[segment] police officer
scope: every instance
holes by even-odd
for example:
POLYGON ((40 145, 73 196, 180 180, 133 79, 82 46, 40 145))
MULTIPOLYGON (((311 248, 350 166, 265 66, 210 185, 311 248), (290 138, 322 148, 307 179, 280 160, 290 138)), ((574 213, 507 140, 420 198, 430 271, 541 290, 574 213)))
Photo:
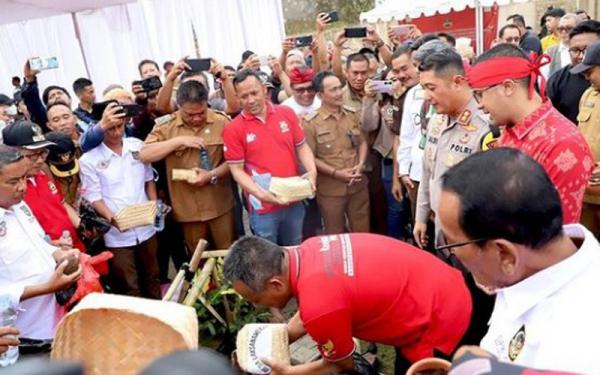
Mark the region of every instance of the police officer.
POLYGON ((303 118, 303 128, 307 142, 314 154, 318 173, 317 180, 317 201, 322 214, 326 233, 330 234, 343 233, 347 217, 351 232, 369 232, 369 196, 367 178, 363 174, 363 167, 367 156, 368 148, 367 142, 361 131, 360 113, 344 105, 341 81, 331 72, 321 72, 313 79, 313 85, 322 102, 321 108, 303 118))
POLYGON ((600 129, 597 128, 600 121, 600 41, 596 41, 589 45, 583 62, 572 69, 583 73, 592 85, 583 93, 579 106, 579 113, 577 118, 579 127, 585 138, 591 150, 596 166, 585 192, 583 203, 581 221, 597 238, 600 234, 600 171, 597 167, 600 161, 600 129))
POLYGON ((440 178, 448 169, 470 155, 481 150, 484 139, 490 131, 489 123, 484 114, 480 111, 467 82, 465 78, 465 72, 461 56, 453 50, 448 49, 430 54, 424 58, 419 67, 420 73, 420 82, 425 91, 425 99, 429 100, 437 113, 429 120, 425 142, 422 177, 418 192, 414 234, 415 239, 418 245, 423 248, 428 245, 427 230, 427 222, 432 212, 435 216, 436 230, 439 230, 437 214, 439 204, 440 188, 440 178))
POLYGON ((159 119, 156 126, 148 136, 139 154, 140 160, 146 163, 166 159, 169 191, 171 198, 175 220, 182 224, 185 242, 190 253, 194 250, 199 239, 212 240, 214 247, 222 249, 228 248, 234 239, 233 194, 230 183, 229 167, 224 163, 223 152, 223 129, 230 119, 226 115, 207 108, 208 93, 202 84, 196 81, 186 81, 179 87, 177 96, 178 112, 159 119), (187 180, 173 181, 173 169, 186 169, 192 174, 187 180))

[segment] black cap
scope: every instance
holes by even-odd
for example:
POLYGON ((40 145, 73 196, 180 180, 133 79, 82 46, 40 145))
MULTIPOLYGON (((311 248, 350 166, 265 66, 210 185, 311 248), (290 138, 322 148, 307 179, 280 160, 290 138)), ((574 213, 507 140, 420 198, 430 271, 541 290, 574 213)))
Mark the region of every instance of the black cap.
POLYGON ((583 62, 577 65, 569 71, 572 74, 579 74, 584 72, 590 69, 595 66, 600 65, 600 41, 595 41, 588 46, 586 50, 585 55, 583 62))
POLYGON ((13 99, 6 95, 0 93, 0 105, 4 105, 9 106, 13 104, 13 99))
POLYGON ((258 71, 257 73, 261 81, 264 86, 271 89, 275 88, 275 87, 271 78, 268 74, 262 71, 258 71))
POLYGON ((3 140, 6 145, 26 148, 24 149, 35 150, 45 148, 54 144, 46 139, 41 128, 36 124, 30 121, 22 120, 23 121, 18 121, 6 127, 2 130, 3 140))
POLYGON ((74 143, 68 134, 56 131, 46 133, 46 139, 55 144, 48 146, 49 153, 47 161, 50 165, 50 170, 54 176, 62 178, 72 176, 78 173, 80 169, 79 163, 77 159, 76 148, 74 143))

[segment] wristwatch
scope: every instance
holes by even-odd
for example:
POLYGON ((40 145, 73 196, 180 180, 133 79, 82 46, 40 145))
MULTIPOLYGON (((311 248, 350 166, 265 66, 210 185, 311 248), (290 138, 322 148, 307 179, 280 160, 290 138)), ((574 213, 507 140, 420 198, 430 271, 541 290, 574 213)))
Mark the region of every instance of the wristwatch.
POLYGON ((216 174, 213 169, 213 171, 209 172, 211 173, 210 182, 210 183, 214 185, 217 184, 218 180, 218 178, 216 174))

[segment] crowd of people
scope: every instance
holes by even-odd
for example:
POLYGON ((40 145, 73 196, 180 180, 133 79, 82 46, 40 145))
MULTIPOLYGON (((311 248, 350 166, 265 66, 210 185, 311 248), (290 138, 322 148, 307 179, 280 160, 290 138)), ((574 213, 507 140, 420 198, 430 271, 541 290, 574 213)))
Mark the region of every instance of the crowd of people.
POLYGON ((15 328, 0 326, 0 353, 16 343, 15 334, 34 343, 53 339, 55 326, 67 310, 58 295, 78 284, 84 263, 73 273, 64 272, 72 256, 110 251, 112 258, 99 269, 106 292, 161 299, 161 285, 169 282, 169 262, 178 268, 189 259, 200 239, 208 239, 211 249, 230 249, 224 267, 225 277, 242 297, 253 304, 271 308, 274 320, 284 321, 281 310, 295 296, 299 310, 288 322, 290 342, 308 333, 317 342, 322 360, 293 367, 265 359, 275 374, 327 374, 354 370, 355 338, 396 347, 396 374, 403 374, 414 361, 428 357, 450 358, 460 345, 477 345, 502 362, 544 370, 597 374, 594 343, 600 331, 596 318, 600 305, 585 292, 600 279, 600 128, 600 23, 581 11, 572 14, 553 7, 543 17, 546 35, 538 37, 519 14, 509 16, 490 48, 476 57, 449 33, 423 34, 414 24, 400 35, 391 24, 385 39, 369 26, 364 37, 351 42, 343 30, 328 41, 329 14, 318 14, 312 45, 297 48, 293 37, 283 41, 280 57, 264 57, 247 50, 236 68, 212 59, 208 68, 196 69, 188 57, 162 65, 148 59, 138 63, 139 81, 109 85, 99 94, 90 77, 73 81, 77 107, 65 86, 38 87, 37 72, 26 61, 22 77, 13 76, 14 93, 0 94, 0 290, 20 310, 15 328), (290 204, 268 190, 271 177, 307 178, 315 197, 290 204), (116 215, 127 206, 160 201, 157 224, 121 229, 116 215), (186 179, 174 178, 178 170, 188 170, 186 179))

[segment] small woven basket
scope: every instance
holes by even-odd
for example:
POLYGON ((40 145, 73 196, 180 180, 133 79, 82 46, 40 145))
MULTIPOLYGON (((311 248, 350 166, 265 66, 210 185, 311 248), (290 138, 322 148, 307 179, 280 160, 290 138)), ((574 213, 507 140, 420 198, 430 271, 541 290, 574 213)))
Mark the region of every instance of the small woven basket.
POLYGON ((159 301, 127 296, 94 293, 85 297, 58 325, 51 355, 51 359, 83 362, 86 375, 106 375, 110 374, 129 375, 137 374, 157 358, 178 350, 193 350, 198 348, 198 329, 196 312, 193 308, 172 302, 159 301))
POLYGON ((119 227, 122 231, 137 227, 145 226, 154 224, 155 219, 158 212, 156 201, 150 201, 142 203, 135 204, 122 209, 113 217, 119 227))

